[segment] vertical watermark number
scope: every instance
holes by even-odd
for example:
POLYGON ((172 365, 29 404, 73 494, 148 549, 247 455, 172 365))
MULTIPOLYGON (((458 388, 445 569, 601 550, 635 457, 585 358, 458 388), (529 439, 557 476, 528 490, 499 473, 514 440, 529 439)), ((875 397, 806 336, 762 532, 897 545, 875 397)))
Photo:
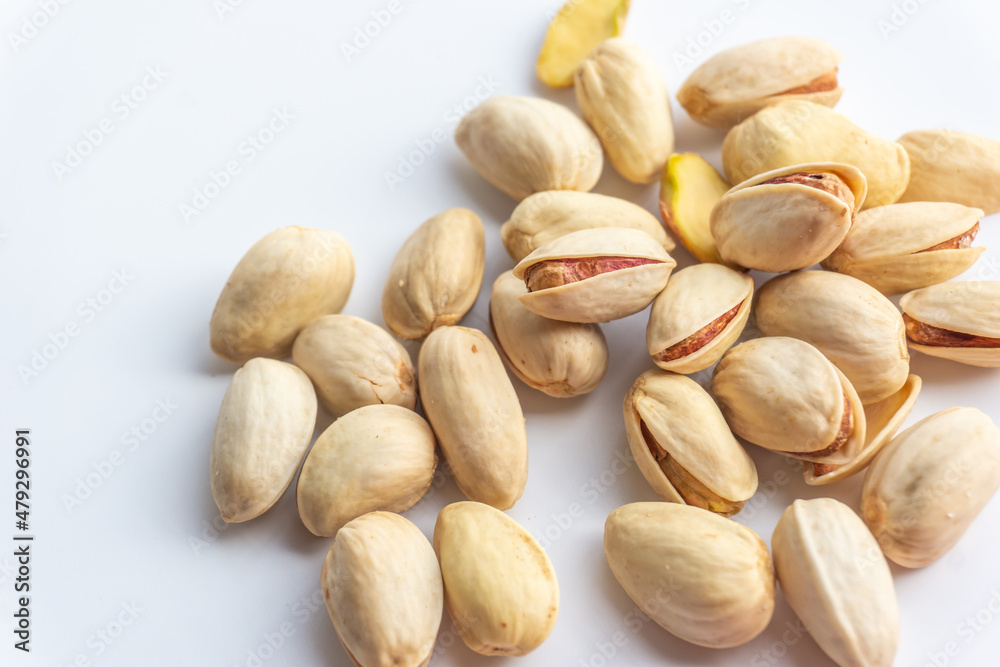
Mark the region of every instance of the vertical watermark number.
POLYGON ((15 622, 14 633, 15 639, 14 648, 26 652, 30 652, 31 625, 30 620, 30 578, 31 544, 34 538, 28 533, 30 526, 30 428, 15 431, 15 487, 14 500, 15 517, 14 526, 16 531, 13 537, 14 553, 17 563, 17 575, 14 579, 16 610, 13 615, 15 622))

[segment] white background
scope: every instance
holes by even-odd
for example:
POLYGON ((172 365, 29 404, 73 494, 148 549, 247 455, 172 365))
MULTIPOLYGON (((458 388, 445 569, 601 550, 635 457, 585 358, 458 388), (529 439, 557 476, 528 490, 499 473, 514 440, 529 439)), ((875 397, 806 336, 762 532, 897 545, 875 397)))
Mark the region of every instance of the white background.
MULTIPOLYGON (((0 10, 0 191, 0 304, 3 350, 0 372, 0 665, 349 665, 316 594, 327 540, 313 537, 300 523, 291 494, 253 522, 215 531, 218 514, 208 488, 208 454, 218 406, 235 366, 214 357, 208 346, 208 318, 227 275, 251 243, 277 227, 294 224, 338 230, 353 245, 358 275, 345 312, 381 323, 380 294, 393 255, 415 225, 445 208, 465 205, 481 215, 487 230, 486 285, 511 265, 497 234, 515 203, 480 179, 453 145, 454 113, 486 80, 501 94, 542 95, 575 107, 571 92, 549 91, 534 78, 534 60, 557 0, 484 2, 402 0, 400 12, 349 60, 341 50, 389 1, 246 0, 222 15, 211 0, 146 3, 121 0, 71 1, 16 47, 10 40, 39 9, 39 1, 6 0, 0 10), (13 431, 32 429, 33 651, 29 657, 12 649, 13 431), (186 222, 179 211, 232 159, 241 170, 201 213, 186 222), (413 173, 391 190, 384 176, 438 129, 447 137, 413 173), (53 165, 103 121, 114 129, 69 174, 56 175, 53 165), (276 108, 295 116, 251 161, 241 143, 267 126, 276 108), (36 376, 23 379, 18 370, 68 327, 77 332, 36 376), (125 118, 120 96, 143 84, 146 67, 166 73, 135 95, 144 98, 125 118), (119 294, 104 293, 116 270, 130 277, 119 294), (159 400, 177 405, 163 423, 151 421, 159 400), (132 428, 147 429, 138 443, 124 439, 132 428), (98 314, 86 300, 105 299, 98 314)), ((746 646, 721 652, 694 647, 641 620, 606 566, 602 550, 603 523, 611 508, 655 497, 628 457, 619 403, 636 376, 651 365, 644 348, 645 313, 606 326, 613 368, 595 393, 572 401, 550 399, 514 381, 527 418, 531 470, 525 494, 510 514, 546 542, 561 581, 561 614, 552 636, 520 665, 828 665, 813 641, 794 632, 795 618, 780 594, 771 628, 746 646), (566 519, 575 503, 583 516, 566 519)), ((772 35, 804 34, 827 38, 843 51, 841 113, 889 139, 916 128, 948 127, 1000 138, 1000 8, 987 2, 806 2, 636 0, 625 33, 655 55, 674 93, 693 66, 718 49, 772 35)), ((898 665, 993 665, 1000 647, 1000 579, 997 558, 1000 500, 994 499, 952 553, 923 571, 893 567, 902 616, 898 665)), ((924 378, 924 390, 908 423, 951 405, 976 406, 1000 421, 1000 373, 914 356, 912 368, 924 378)), ((857 507, 861 477, 830 488, 805 487, 797 467, 751 446, 763 490, 738 518, 769 540, 778 515, 793 498, 833 495, 857 507)), ((674 103, 678 150, 702 152, 717 164, 723 134, 695 125, 674 103)), ((471 653, 444 620, 436 665, 506 664, 471 653)), ((438 510, 461 495, 443 476, 429 498, 407 515, 429 536, 438 510)), ((989 248, 968 278, 1000 278, 1000 222, 987 219, 978 240, 989 248)), ((596 191, 632 198, 655 212, 658 187, 628 185, 607 167, 596 191)), ((486 327, 487 288, 464 324, 486 327)))

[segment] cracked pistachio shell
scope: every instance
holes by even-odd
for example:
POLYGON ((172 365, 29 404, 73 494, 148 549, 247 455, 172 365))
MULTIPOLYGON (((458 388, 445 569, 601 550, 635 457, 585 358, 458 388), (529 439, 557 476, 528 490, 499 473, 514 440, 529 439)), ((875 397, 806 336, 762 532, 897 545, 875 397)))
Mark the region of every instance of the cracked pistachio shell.
POLYGON ((596 228, 577 231, 555 239, 534 251, 518 263, 513 270, 515 276, 524 280, 530 292, 519 297, 522 304, 531 311, 551 319, 583 323, 604 322, 628 316, 645 308, 665 286, 676 263, 661 245, 642 230, 623 228, 596 228), (544 263, 548 266, 555 266, 576 277, 575 281, 532 291, 529 273, 544 263), (582 264, 607 262, 604 273, 592 267, 576 268, 582 264), (624 268, 616 268, 615 264, 622 260, 639 263, 624 268))
POLYGON ((344 238, 335 232, 297 227, 287 227, 267 234, 250 248, 231 273, 219 297, 210 321, 210 345, 215 354, 230 361, 243 363, 254 357, 284 358, 290 353, 294 339, 301 329, 319 316, 340 312, 349 297, 354 279, 354 262, 351 250, 344 238))
POLYGON ((485 235, 481 220, 473 211, 453 207, 429 219, 420 225, 404 243, 393 261, 382 295, 382 313, 388 328, 400 338, 421 339, 438 326, 457 324, 473 305, 482 284, 485 261, 485 235))
POLYGON ((418 360, 421 403, 457 485, 468 498, 502 509, 511 508, 523 492, 528 472, 528 452, 525 422, 519 401, 499 355, 490 340, 478 330, 450 325, 436 329, 422 345, 418 360))
POLYGON ((821 263, 824 268, 853 276, 871 285, 884 294, 896 294, 943 282, 959 275, 972 266, 984 251, 984 247, 970 247, 977 231, 983 210, 945 202, 910 202, 867 209, 858 215, 852 228, 839 248, 821 263))
POLYGON ((520 302, 519 297, 528 292, 523 282, 508 271, 499 276, 493 285, 490 303, 490 319, 499 352, 510 369, 524 383, 553 397, 571 397, 586 394, 595 389, 605 375, 608 365, 608 349, 606 339, 599 325, 565 322, 545 318, 526 309, 520 302))
POLYGON ((954 130, 938 129, 909 132, 899 138, 897 142, 905 148, 911 163, 911 172, 908 186, 899 201, 953 202, 984 210, 987 215, 1000 212, 1000 193, 996 185, 1000 180, 1000 141, 954 130))
POLYGON ((955 407, 928 417, 902 432, 877 456, 869 468, 862 491, 862 516, 887 557, 900 565, 910 568, 924 567, 938 560, 955 545, 1000 486, 1000 430, 986 414, 974 408, 955 407))
POLYGON ((222 401, 212 443, 210 465, 212 494, 224 520, 231 523, 243 522, 257 517, 275 504, 290 484, 307 451, 315 425, 318 405, 313 387, 305 373, 291 364, 269 359, 255 358, 236 371, 222 401))
POLYGON ((536 65, 536 73, 541 81, 554 88, 565 88, 573 85, 575 71, 590 51, 606 39, 619 35, 624 28, 631 0, 567 0, 550 22, 536 65))
POLYGON ((838 64, 843 60, 843 54, 826 41, 807 37, 777 37, 757 41, 724 50, 711 57, 691 73, 677 94, 680 103, 695 121, 722 130, 727 130, 765 107, 787 100, 804 100, 831 107, 835 106, 843 92, 837 81, 838 64))
POLYGON ((787 600, 815 641, 832 660, 842 667, 892 667, 899 639, 899 611, 890 569, 875 540, 857 514, 848 506, 829 497, 809 500, 796 500, 785 510, 772 535, 772 551, 777 579, 787 600))
POLYGON ((739 183, 758 174, 790 165, 826 161, 851 165, 859 169, 867 179, 868 192, 863 207, 874 207, 894 203, 903 194, 909 180, 910 164, 907 154, 902 146, 861 129, 842 115, 824 106, 805 101, 784 101, 764 109, 732 128, 725 138, 722 151, 723 165, 730 183, 739 183))
POLYGON ((831 163, 812 163, 783 167, 754 176, 730 189, 714 206, 710 219, 711 231, 723 259, 736 265, 768 272, 780 272, 805 268, 820 262, 833 252, 845 238, 866 195, 866 181, 860 171, 848 165, 831 163), (829 187, 838 189, 838 195, 805 183, 830 183, 829 187), (773 179, 794 178, 796 182, 768 183, 773 179), (821 181, 804 175, 833 174, 821 181))
POLYGON ((643 48, 628 40, 616 37, 604 41, 586 57, 575 74, 575 89, 577 102, 584 116, 599 137, 612 165, 625 179, 635 183, 650 183, 657 180, 675 145, 669 94, 662 74, 655 60, 643 48))
POLYGON ((626 200, 601 194, 570 191, 546 191, 529 196, 516 207, 508 220, 501 227, 501 239, 511 258, 518 262, 538 248, 554 239, 575 231, 600 227, 617 227, 638 229, 647 233, 668 251, 672 251, 676 245, 657 218, 640 206, 626 200))
POLYGON ((761 447, 807 461, 835 464, 847 464, 859 454, 865 442, 866 424, 863 408, 851 383, 818 349, 798 339, 782 337, 769 337, 744 342, 727 352, 716 366, 712 384, 713 392, 727 421, 735 434, 761 447), (845 419, 845 406, 850 410, 850 420, 845 419), (838 448, 828 452, 839 442, 838 448))
POLYGON ((319 436, 304 462, 296 488, 297 508, 304 525, 316 536, 333 536, 344 524, 368 512, 379 510, 402 512, 414 505, 430 487, 437 462, 434 434, 429 424, 413 411, 396 405, 368 405, 348 413, 338 419, 319 436))
POLYGON ((598 138, 582 120, 566 107, 544 99, 508 96, 496 96, 485 101, 463 117, 455 132, 456 143, 481 176, 514 199, 521 200, 537 192, 552 190, 568 190, 589 191, 596 185, 603 169, 603 155, 598 138))
POLYGON ((416 402, 416 385, 414 368, 408 352, 385 329, 357 317, 338 314, 318 318, 304 328, 296 338, 292 351, 293 362, 309 376, 321 401, 335 418, 363 406, 379 404, 399 405, 412 410, 416 402))
POLYGON ((757 489, 758 479, 754 463, 732 434, 721 412, 709 394, 690 378, 656 369, 641 374, 625 397, 623 409, 627 437, 633 457, 644 477, 660 497, 668 501, 697 506, 727 516, 737 513, 757 489))
POLYGON ((625 505, 611 512, 605 524, 604 549, 609 567, 630 598, 656 623, 679 638, 697 645, 713 648, 734 647, 750 641, 766 628, 773 615, 775 593, 773 573, 767 547, 757 534, 743 525, 699 508, 674 503, 642 502, 625 505))
POLYGON ((439 513, 434 532, 434 548, 438 556, 445 587, 445 603, 451 618, 467 646, 479 654, 497 656, 524 656, 545 642, 556 622, 559 605, 559 588, 554 569, 546 553, 530 533, 512 518, 488 505, 468 501, 449 504, 439 513))
POLYGON ((354 664, 360 667, 423 667, 428 664, 435 645, 443 607, 443 589, 441 573, 433 548, 420 530, 404 517, 387 512, 371 512, 351 521, 339 531, 325 558, 321 574, 321 586, 329 615, 342 645, 354 664))
POLYGON ((690 266, 673 274, 663 292, 654 300, 646 332, 647 348, 655 363, 662 369, 679 373, 693 373, 707 368, 717 361, 737 339, 746 325, 751 309, 754 280, 748 275, 718 264, 705 263, 690 266))
POLYGON ((906 381, 909 371, 909 360, 902 317, 891 301, 870 286, 850 276, 824 271, 800 271, 773 278, 758 290, 755 312, 758 327, 765 336, 787 336, 803 340, 817 348, 847 376, 864 404, 875 403, 896 393, 906 381))
POLYGON ((901 298, 900 307, 903 311, 909 347, 921 353, 979 367, 1000 367, 1000 281, 964 281, 943 283, 908 293, 901 298))

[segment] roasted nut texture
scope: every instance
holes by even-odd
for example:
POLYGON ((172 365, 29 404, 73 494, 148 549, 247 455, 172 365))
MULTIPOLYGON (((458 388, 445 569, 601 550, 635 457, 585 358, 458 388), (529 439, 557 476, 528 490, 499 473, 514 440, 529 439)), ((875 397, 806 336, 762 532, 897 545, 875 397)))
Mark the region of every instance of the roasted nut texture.
POLYGON ((965 281, 943 283, 911 292, 903 296, 900 301, 908 341, 911 348, 925 354, 979 367, 1000 367, 1000 281, 965 281))

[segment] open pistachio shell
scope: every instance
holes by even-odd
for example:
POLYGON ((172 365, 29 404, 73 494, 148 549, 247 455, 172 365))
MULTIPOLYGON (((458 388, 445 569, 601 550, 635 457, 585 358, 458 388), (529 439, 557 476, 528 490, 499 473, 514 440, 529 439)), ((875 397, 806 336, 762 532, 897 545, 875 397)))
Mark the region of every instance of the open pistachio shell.
POLYGON ((877 402, 897 392, 903 385, 909 373, 909 360, 902 317, 891 301, 870 286, 852 277, 825 271, 800 271, 773 278, 758 290, 755 312, 758 327, 766 336, 788 336, 806 341, 821 351, 848 377, 864 404, 877 402))
POLYGON ((908 186, 898 201, 953 202, 984 210, 987 215, 1000 212, 1000 190, 996 187, 1000 179, 1000 141, 953 130, 933 129, 909 132, 898 139, 898 143, 903 146, 910 158, 911 172, 908 186))
POLYGON ((871 285, 884 294, 896 294, 943 282, 961 274, 973 265, 986 248, 970 247, 979 229, 979 220, 983 215, 983 210, 945 202, 912 202, 878 207, 861 212, 856 218, 854 225, 839 248, 822 262, 822 267, 855 277, 871 285))
POLYGON ((866 476, 862 493, 862 516, 884 552, 893 561, 905 567, 915 568, 927 566, 941 557, 955 545, 1000 486, 1000 430, 986 414, 974 408, 955 407, 928 417, 907 429, 888 444, 872 463, 866 476))
POLYGON ((490 319, 499 352, 513 373, 527 385, 555 397, 571 397, 588 393, 597 387, 608 368, 608 349, 605 337, 599 325, 557 321, 546 318, 529 311, 521 304, 519 297, 528 292, 523 282, 508 271, 499 276, 493 285, 490 303, 490 319))
POLYGON ((838 102, 843 92, 837 81, 837 68, 844 55, 826 41, 807 37, 777 37, 757 41, 720 51, 702 64, 689 75, 677 95, 679 101, 693 119, 700 123, 725 131, 765 107, 787 100, 801 99, 831 107, 838 102))
POLYGON ((737 513, 756 490, 758 481, 755 465, 731 432, 716 404, 702 387, 689 378, 660 370, 649 370, 638 378, 625 398, 623 408, 626 431, 631 451, 643 475, 660 497, 669 501, 697 506, 727 516, 737 513))
POLYGON ((866 422, 862 404, 849 380, 816 348, 798 339, 782 337, 769 337, 744 342, 728 351, 716 366, 712 387, 724 416, 735 434, 761 447, 807 461, 845 465, 858 456, 865 443, 866 422))
POLYGON ((731 129, 725 139, 722 150, 723 166, 730 183, 739 183, 755 175, 789 165, 827 161, 852 165, 859 169, 867 179, 868 191, 863 207, 874 207, 894 203, 903 193, 909 180, 910 162, 906 152, 902 146, 861 129, 845 117, 825 106, 801 100, 790 100, 767 107, 731 129))
POLYGON ((911 292, 901 297, 900 306, 903 311, 907 337, 910 348, 925 354, 979 367, 1000 367, 1000 281, 965 281, 943 283, 911 292))
POLYGON ((577 231, 558 238, 537 249, 522 260, 513 270, 515 276, 524 280, 530 292, 519 297, 522 304, 531 311, 548 318, 572 322, 604 322, 628 316, 645 308, 663 289, 676 263, 658 242, 643 231, 625 228, 596 228, 577 231))
POLYGON ((873 537, 859 517, 850 507, 830 497, 796 501, 785 510, 772 535, 772 549, 776 574, 783 593, 815 641, 832 660, 842 667, 892 667, 899 640, 899 611, 891 572, 873 537))
POLYGON ((533 194, 518 204, 507 221, 501 227, 501 239, 510 256, 517 262, 541 246, 559 237, 575 231, 600 227, 618 227, 639 229, 650 235, 668 251, 675 249, 675 243, 658 220, 642 207, 626 200, 601 194, 563 190, 553 190, 533 194))
POLYGON ((859 170, 848 165, 832 163, 812 163, 786 166, 754 176, 733 187, 716 204, 711 213, 711 231, 723 259, 743 267, 770 272, 779 272, 805 268, 822 261, 838 247, 846 236, 866 195, 866 180, 859 170))
POLYGON ((744 328, 750 314, 753 291, 753 280, 750 276, 718 264, 706 263, 691 266, 674 273, 663 292, 654 300, 646 332, 647 348, 654 361, 660 368, 679 373, 692 373, 707 368, 717 361, 737 339, 744 328))

